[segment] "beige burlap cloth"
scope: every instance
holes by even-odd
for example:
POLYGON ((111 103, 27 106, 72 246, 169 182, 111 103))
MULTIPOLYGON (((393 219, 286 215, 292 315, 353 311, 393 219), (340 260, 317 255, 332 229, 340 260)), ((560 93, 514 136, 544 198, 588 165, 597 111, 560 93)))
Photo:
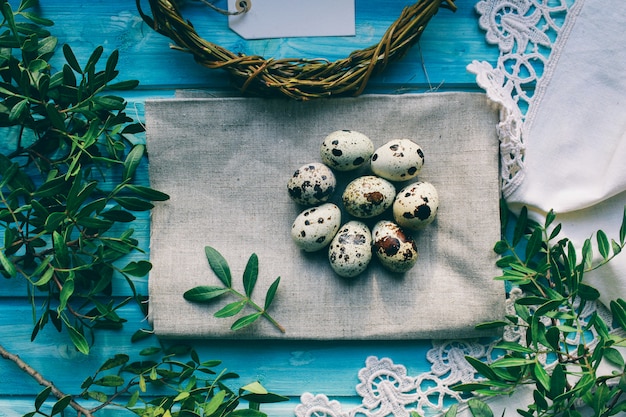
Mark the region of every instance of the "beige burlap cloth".
MULTIPOLYGON (((150 100, 145 105, 151 186, 170 195, 170 201, 158 203, 152 214, 150 259, 154 266, 149 276, 150 316, 156 333, 164 337, 264 338, 313 339, 317 340, 441 338, 475 336, 475 324, 502 317, 505 298, 503 284, 492 279, 499 274, 492 249, 500 234, 499 213, 499 148, 495 130, 499 115, 482 93, 434 93, 402 96, 377 95, 306 102, 250 98, 201 98, 150 100), (422 145, 426 162, 419 178, 437 186, 441 201, 437 221, 415 236, 420 254, 417 266, 405 275, 391 275, 374 262, 365 274, 354 280, 341 279, 330 269, 325 252, 303 255, 290 240, 290 226, 301 209, 290 200, 286 188, 287 181, 299 165, 320 160, 319 147, 325 135, 337 129, 352 129, 367 134, 377 147, 394 138, 409 138, 422 145), (269 284, 280 275, 281 283, 270 313, 287 329, 283 335, 263 319, 237 334, 229 329, 234 319, 216 319, 212 314, 234 298, 228 298, 211 305, 192 304, 183 298, 184 291, 199 285, 221 285, 205 260, 204 246, 212 246, 224 255, 231 267, 235 286, 242 290, 241 277, 250 254, 259 255, 259 278, 253 297, 261 303, 269 284)), ((355 173, 340 176, 340 183, 346 183, 355 173)))

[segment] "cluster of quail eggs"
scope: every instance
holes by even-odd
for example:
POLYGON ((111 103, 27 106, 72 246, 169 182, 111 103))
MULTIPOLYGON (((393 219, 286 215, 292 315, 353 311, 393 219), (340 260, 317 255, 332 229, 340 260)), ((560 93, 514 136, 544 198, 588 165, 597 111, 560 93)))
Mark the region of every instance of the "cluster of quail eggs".
POLYGON ((323 140, 320 150, 321 162, 313 162, 302 166, 296 170, 288 182, 288 191, 292 200, 305 208, 294 220, 291 230, 292 239, 299 248, 307 252, 316 252, 328 247, 328 259, 333 270, 341 277, 355 277, 366 270, 374 254, 385 268, 393 272, 406 272, 414 266, 418 257, 417 245, 410 233, 420 231, 435 219, 439 204, 438 192, 431 183, 423 181, 408 182, 417 178, 424 163, 424 154, 421 147, 410 139, 394 139, 375 149, 368 135, 352 130, 339 130, 331 133, 323 140), (364 167, 369 163, 370 172, 356 177, 348 183, 341 196, 340 204, 351 219, 342 224, 342 209, 331 200, 337 189, 337 175, 364 167), (393 219, 380 219, 390 209, 393 219), (401 189, 396 192, 396 183, 401 189))

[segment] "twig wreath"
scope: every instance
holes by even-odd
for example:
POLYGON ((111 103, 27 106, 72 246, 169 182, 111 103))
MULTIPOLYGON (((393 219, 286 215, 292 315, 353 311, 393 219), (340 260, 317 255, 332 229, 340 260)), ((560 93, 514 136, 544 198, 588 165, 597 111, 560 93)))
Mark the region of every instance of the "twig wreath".
POLYGON ((259 96, 286 96, 290 98, 300 100, 343 95, 358 96, 363 92, 371 76, 382 72, 389 63, 402 57, 419 39, 431 19, 441 7, 456 11, 454 0, 422 0, 410 6, 405 7, 397 20, 391 24, 377 44, 353 52, 347 57, 333 62, 322 59, 307 59, 301 58, 267 59, 261 56, 237 54, 204 39, 196 31, 192 23, 182 17, 180 6, 173 0, 149 0, 152 17, 145 13, 140 6, 141 0, 135 0, 142 19, 157 32, 171 39, 174 43, 172 48, 191 53, 199 64, 211 69, 223 69, 229 73, 235 86, 243 93, 259 96))

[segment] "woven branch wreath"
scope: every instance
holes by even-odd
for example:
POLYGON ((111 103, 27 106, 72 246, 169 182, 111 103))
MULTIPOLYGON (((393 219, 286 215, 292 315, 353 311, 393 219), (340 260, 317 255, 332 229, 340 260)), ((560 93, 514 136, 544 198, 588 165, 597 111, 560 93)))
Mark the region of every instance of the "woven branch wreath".
POLYGON ((371 76, 384 70, 388 63, 400 58, 418 41, 427 24, 441 7, 457 10, 453 0, 422 0, 410 6, 405 7, 398 19, 388 28, 379 43, 370 47, 352 52, 348 57, 332 62, 321 59, 266 59, 260 56, 236 54, 199 36, 191 23, 183 18, 180 9, 174 0, 149 0, 152 17, 143 12, 140 5, 141 0, 135 0, 142 19, 157 32, 171 39, 175 43, 172 47, 192 54, 197 62, 206 67, 213 69, 220 68, 226 70, 231 76, 235 85, 241 92, 259 96, 273 96, 280 95, 300 100, 343 95, 361 95, 371 76))

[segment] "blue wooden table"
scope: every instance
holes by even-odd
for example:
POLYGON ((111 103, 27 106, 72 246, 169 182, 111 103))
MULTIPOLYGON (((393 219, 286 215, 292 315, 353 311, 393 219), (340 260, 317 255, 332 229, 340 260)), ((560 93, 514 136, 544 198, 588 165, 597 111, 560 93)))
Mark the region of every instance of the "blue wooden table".
MULTIPOLYGON (((42 1, 38 12, 55 22, 52 32, 64 43, 70 44, 81 62, 85 61, 97 45, 105 46, 105 55, 118 48, 120 54, 120 79, 138 79, 141 87, 126 94, 131 114, 142 120, 144 100, 152 98, 172 97, 178 89, 203 89, 215 94, 237 94, 229 88, 227 75, 218 70, 208 70, 196 64, 190 55, 169 48, 169 40, 151 30, 140 18, 133 1, 111 0, 42 1)), ((368 356, 387 357, 406 366, 409 373, 413 375, 430 370, 425 357, 432 341, 376 342, 293 342, 282 341, 246 343, 222 341, 186 340, 176 342, 191 344, 204 359, 222 359, 224 367, 240 374, 241 385, 257 380, 272 391, 290 397, 291 401, 262 408, 273 416, 291 416, 303 393, 323 393, 341 401, 345 408, 360 403, 355 388, 358 373, 368 356)), ((419 44, 405 57, 371 80, 365 93, 426 93, 432 91, 478 91, 473 74, 466 72, 466 65, 475 60, 485 60, 494 63, 497 58, 497 48, 486 43, 474 10, 475 0, 457 0, 457 13, 442 9, 431 21, 419 44)), ((117 353, 126 353, 135 359, 139 350, 154 343, 150 341, 131 344, 131 335, 138 329, 148 327, 139 308, 129 304, 122 313, 129 321, 122 331, 101 331, 90 356, 76 352, 65 334, 58 334, 50 326, 31 343, 30 338, 33 325, 31 312, 24 287, 11 280, 4 280, 0 289, 0 337, 4 346, 20 356, 67 393, 79 392, 81 382, 107 358, 117 353)), ((324 57, 332 60, 345 57, 353 50, 374 44, 408 1, 357 1, 357 36, 348 38, 321 38, 244 41, 228 30, 225 18, 205 8, 192 6, 189 17, 205 38, 236 51, 260 54, 267 57, 324 57)), ((20 415, 32 409, 33 399, 41 389, 36 382, 7 360, 0 363, 0 416, 20 415)), ((149 216, 144 213, 133 225, 144 249, 149 253, 149 216)), ((148 294, 147 279, 139 279, 136 283, 139 293, 148 294)), ((128 295, 127 286, 119 285, 116 289, 118 297, 128 295)), ((148 185, 147 168, 143 167, 142 179, 148 185)))

